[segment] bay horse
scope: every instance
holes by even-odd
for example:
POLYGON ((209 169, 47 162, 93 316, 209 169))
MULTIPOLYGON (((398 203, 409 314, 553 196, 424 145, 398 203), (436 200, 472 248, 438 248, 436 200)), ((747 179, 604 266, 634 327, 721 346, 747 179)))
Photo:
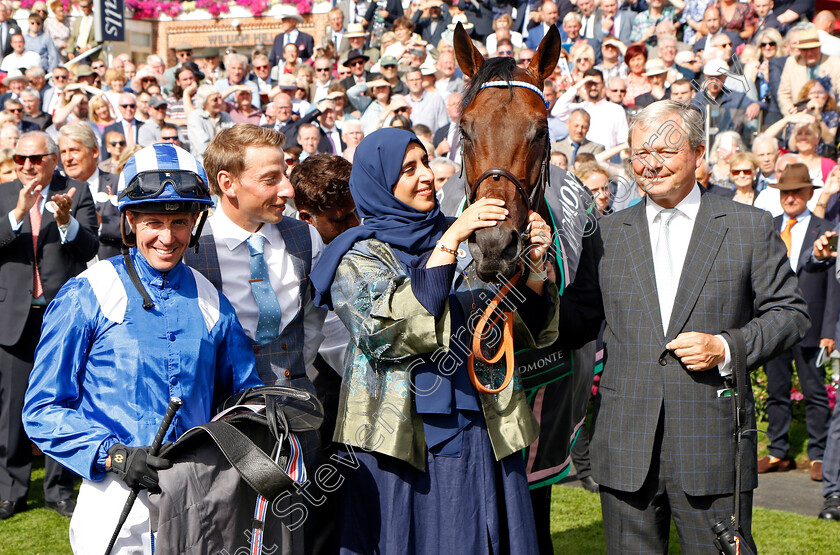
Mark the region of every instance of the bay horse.
POLYGON ((535 55, 527 68, 519 68, 513 58, 492 58, 486 60, 474 46, 465 29, 459 22, 454 33, 454 50, 460 69, 470 80, 464 96, 460 126, 467 204, 483 197, 503 199, 510 216, 498 225, 478 230, 470 240, 469 247, 475 261, 477 276, 485 282, 497 282, 510 279, 517 271, 526 246, 527 235, 526 228, 529 209, 539 212, 545 217, 543 195, 549 172, 550 142, 547 118, 548 107, 542 92, 544 80, 552 75, 560 55, 561 37, 553 25, 541 42, 535 55))

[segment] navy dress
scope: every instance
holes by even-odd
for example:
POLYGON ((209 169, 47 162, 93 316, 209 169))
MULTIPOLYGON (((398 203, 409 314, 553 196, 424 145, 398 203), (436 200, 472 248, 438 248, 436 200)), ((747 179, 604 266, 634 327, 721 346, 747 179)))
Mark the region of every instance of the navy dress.
MULTIPOLYGON (((415 367, 414 380, 419 392, 440 379, 439 385, 431 395, 415 395, 415 406, 423 420, 427 446, 427 470, 423 472, 403 461, 383 454, 356 449, 352 454, 358 461, 358 468, 342 472, 345 480, 340 489, 339 510, 340 545, 342 553, 428 554, 433 553, 538 553, 537 540, 523 457, 519 452, 496 462, 478 396, 468 377, 465 357, 461 357, 456 371, 447 376, 438 372, 438 365, 429 360, 415 367)), ((463 329, 465 319, 459 302, 451 289, 456 264, 425 269, 428 253, 407 266, 413 294, 436 317, 440 317, 449 306, 452 330, 463 329)), ((538 316, 544 312, 544 300, 535 294, 527 294, 519 312, 529 324, 527 315, 538 316)), ((345 451, 340 455, 351 459, 351 454, 345 451)))

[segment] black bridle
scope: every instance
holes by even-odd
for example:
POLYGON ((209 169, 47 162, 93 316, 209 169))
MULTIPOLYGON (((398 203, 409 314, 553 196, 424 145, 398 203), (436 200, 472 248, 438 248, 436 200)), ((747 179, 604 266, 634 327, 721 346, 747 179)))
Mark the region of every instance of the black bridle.
MULTIPOLYGON (((507 169, 496 167, 489 168, 480 175, 473 185, 465 179, 466 191, 466 206, 472 204, 475 200, 479 186, 486 180, 491 178, 497 182, 503 177, 513 184, 523 199, 527 199, 528 209, 538 213, 541 203, 549 178, 550 148, 550 138, 547 134, 545 141, 543 156, 541 162, 540 172, 536 185, 532 188, 531 193, 527 193, 521 181, 507 169)), ((522 81, 491 81, 481 85, 480 89, 506 87, 518 87, 527 89, 539 95, 545 104, 547 111, 549 105, 542 92, 535 85, 522 81)), ((462 148, 462 163, 465 161, 465 153, 462 148)), ((466 167, 464 162, 462 168, 466 167)))

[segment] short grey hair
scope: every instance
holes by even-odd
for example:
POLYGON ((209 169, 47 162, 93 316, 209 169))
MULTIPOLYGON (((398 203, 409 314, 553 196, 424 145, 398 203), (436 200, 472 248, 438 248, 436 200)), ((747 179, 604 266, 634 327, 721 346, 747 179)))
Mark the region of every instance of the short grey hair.
POLYGON ((659 45, 661 46, 663 42, 668 42, 672 43, 676 48, 676 46, 678 42, 676 36, 672 35, 663 35, 657 39, 659 45))
POLYGON ((435 172, 436 168, 445 165, 450 165, 456 173, 459 169, 457 164, 448 158, 439 156, 432 159, 429 164, 433 172, 435 172))
POLYGON ((693 150, 699 146, 705 144, 704 121, 703 114, 698 110, 680 102, 672 100, 661 100, 653 103, 641 110, 633 119, 630 125, 628 133, 631 148, 632 150, 632 138, 636 128, 655 130, 665 121, 675 116, 679 117, 682 123, 681 128, 688 139, 690 148, 693 150))
POLYGON ((38 91, 31 87, 28 87, 22 91, 19 95, 21 99, 28 99, 32 100, 36 99, 40 99, 40 95, 38 91))
POLYGON ((778 139, 774 136, 772 136, 765 134, 760 134, 755 137, 752 148, 752 151, 755 152, 755 148, 761 143, 766 143, 771 145, 772 149, 778 151, 779 147, 778 139))
POLYGON ((208 98, 214 94, 219 93, 218 89, 213 85, 207 84, 199 86, 196 92, 196 107, 203 110, 206 102, 208 98))
POLYGON ((34 137, 42 138, 45 142, 47 154, 52 155, 58 155, 59 151, 58 145, 56 143, 49 134, 43 131, 30 131, 23 134, 19 137, 18 146, 22 140, 34 137))
POLYGON ((61 127, 59 131, 59 140, 65 137, 81 144, 87 149, 92 151, 98 148, 98 142, 91 126, 85 121, 72 122, 61 127))
POLYGON ((781 164, 785 161, 791 161, 791 163, 804 163, 801 157, 797 154, 789 152, 781 155, 778 157, 774 168, 775 171, 778 171, 781 164))

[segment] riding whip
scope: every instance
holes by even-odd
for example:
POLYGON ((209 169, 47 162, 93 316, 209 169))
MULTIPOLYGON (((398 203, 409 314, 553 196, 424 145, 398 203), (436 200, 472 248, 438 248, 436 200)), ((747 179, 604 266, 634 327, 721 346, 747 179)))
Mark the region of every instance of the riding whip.
MULTIPOLYGON (((166 412, 155 437, 152 444, 149 449, 149 455, 153 456, 157 456, 161 446, 176 413, 181 407, 183 403, 181 399, 177 397, 170 397, 166 412)), ((138 495, 139 491, 132 489, 128 497, 124 506, 117 525, 113 533, 104 555, 109 555, 129 514, 138 495)))

